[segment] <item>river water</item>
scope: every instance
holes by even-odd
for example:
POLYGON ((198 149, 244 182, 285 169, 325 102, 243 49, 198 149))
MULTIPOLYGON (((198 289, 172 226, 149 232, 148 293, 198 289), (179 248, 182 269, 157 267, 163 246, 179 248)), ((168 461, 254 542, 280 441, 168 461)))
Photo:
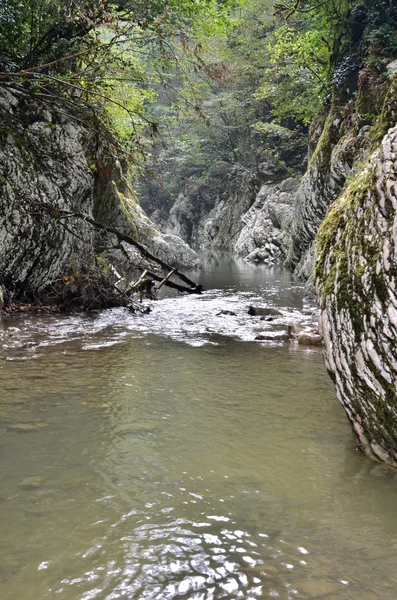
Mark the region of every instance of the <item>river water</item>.
POLYGON ((320 351, 291 344, 264 344, 252 341, 267 324, 246 314, 249 304, 280 306, 293 320, 302 305, 302 290, 284 272, 230 262, 221 264, 208 262, 202 277, 207 290, 202 297, 163 297, 148 316, 133 316, 122 308, 88 316, 17 316, 0 323, 2 347, 0 358, 1 483, 0 598, 4 600, 190 599, 327 598, 331 600, 394 600, 397 596, 397 473, 373 463, 357 452, 345 417, 323 365, 320 351), (218 314, 227 309, 236 315, 218 314))

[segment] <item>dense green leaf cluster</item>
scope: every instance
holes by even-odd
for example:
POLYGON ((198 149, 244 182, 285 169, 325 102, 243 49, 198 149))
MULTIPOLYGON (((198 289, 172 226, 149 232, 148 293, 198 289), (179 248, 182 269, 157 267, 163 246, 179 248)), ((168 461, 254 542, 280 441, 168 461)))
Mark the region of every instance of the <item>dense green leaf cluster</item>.
POLYGON ((388 0, 169 0, 3 0, 0 5, 0 85, 17 86, 50 102, 62 97, 72 106, 84 106, 88 115, 94 113, 132 153, 133 162, 142 163, 140 156, 148 157, 143 170, 153 178, 145 186, 151 199, 159 197, 166 206, 185 186, 200 185, 221 186, 226 174, 235 168, 249 168, 268 159, 287 164, 291 175, 299 174, 305 166, 302 141, 308 126, 319 113, 333 86, 343 85, 349 72, 371 62, 381 71, 389 60, 397 55, 397 6, 388 0))
POLYGON ((283 0, 246 0, 228 11, 228 26, 203 37, 199 28, 195 31, 201 64, 191 69, 185 55, 181 61, 183 69, 173 69, 169 82, 159 90, 156 102, 149 108, 158 118, 161 138, 155 146, 152 158, 148 165, 155 178, 144 193, 154 207, 154 201, 162 208, 169 206, 180 191, 192 189, 199 193, 199 186, 209 186, 216 191, 224 189, 225 173, 232 172, 234 165, 251 168, 269 157, 286 164, 292 176, 304 170, 302 136, 330 98, 334 89, 350 88, 349 93, 354 95, 360 69, 375 63, 380 75, 387 76, 386 63, 397 56, 397 6, 388 0, 283 0))

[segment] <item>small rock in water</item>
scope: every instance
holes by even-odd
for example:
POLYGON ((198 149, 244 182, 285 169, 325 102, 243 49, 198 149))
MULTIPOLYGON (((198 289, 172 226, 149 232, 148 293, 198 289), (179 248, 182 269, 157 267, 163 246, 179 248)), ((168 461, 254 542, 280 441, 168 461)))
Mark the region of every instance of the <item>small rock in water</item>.
POLYGON ((284 342, 289 341, 290 339, 289 335, 285 332, 265 332, 257 335, 255 338, 256 341, 263 341, 284 342))
POLYGON ((26 478, 21 482, 18 485, 18 487, 24 490, 33 490, 38 488, 43 483, 44 479, 43 477, 37 476, 35 477, 30 477, 26 478))
POLYGON ((308 598, 314 597, 319 598, 325 597, 331 593, 339 591, 343 586, 335 582, 331 582, 325 579, 310 579, 310 580, 293 583, 295 587, 300 591, 308 598))
POLYGON ((252 316, 282 316, 283 313, 277 309, 272 307, 258 307, 250 306, 248 310, 248 314, 252 316))
POLYGON ((33 348, 37 347, 37 346, 36 342, 32 341, 28 341, 28 342, 22 344, 21 347, 22 348, 33 348))
POLYGON ((216 316, 227 315, 233 316, 237 316, 237 313, 234 312, 230 310, 221 310, 220 312, 216 314, 216 316))
POLYGON ((34 431, 37 431, 43 428, 47 427, 47 423, 38 422, 40 423, 18 423, 11 425, 8 426, 7 429, 13 431, 19 432, 26 433, 34 431))
POLYGON ((322 342, 321 336, 317 333, 311 332, 301 332, 296 338, 299 344, 311 346, 321 346, 322 342))
POLYGON ((271 322, 275 320, 275 317, 269 316, 263 316, 259 319, 262 321, 271 322))

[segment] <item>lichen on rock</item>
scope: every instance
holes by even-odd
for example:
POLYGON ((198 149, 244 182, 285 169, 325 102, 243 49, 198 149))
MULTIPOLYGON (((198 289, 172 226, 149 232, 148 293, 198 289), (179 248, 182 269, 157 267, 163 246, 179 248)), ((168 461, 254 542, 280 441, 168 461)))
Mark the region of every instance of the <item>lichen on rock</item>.
POLYGON ((397 127, 393 127, 385 136, 380 149, 372 155, 363 171, 359 173, 332 207, 320 229, 316 243, 315 284, 321 307, 320 325, 324 341, 326 365, 335 383, 338 397, 346 410, 360 448, 369 456, 397 467, 397 280, 397 127))

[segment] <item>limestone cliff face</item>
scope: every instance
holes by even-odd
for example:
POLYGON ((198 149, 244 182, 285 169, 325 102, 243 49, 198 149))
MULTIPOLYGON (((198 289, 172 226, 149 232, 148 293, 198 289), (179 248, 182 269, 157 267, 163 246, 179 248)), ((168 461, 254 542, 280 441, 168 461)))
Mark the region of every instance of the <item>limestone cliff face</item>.
POLYGON ((179 235, 189 243, 194 243, 199 249, 212 249, 233 253, 234 245, 244 225, 241 219, 242 215, 252 206, 259 188, 259 181, 249 170, 235 167, 224 181, 223 186, 215 185, 197 184, 186 188, 178 197, 162 224, 162 230, 179 235))
POLYGON ((321 136, 310 162, 309 167, 296 193, 294 205, 293 225, 291 231, 292 243, 287 263, 291 267, 295 269, 306 260, 320 224, 324 218, 330 205, 338 196, 344 184, 353 162, 355 140, 354 136, 344 135, 341 129, 341 119, 336 109, 332 108, 327 116, 321 136))
POLYGON ((89 270, 95 260, 97 236, 85 222, 66 218, 60 219, 57 210, 85 213, 106 224, 119 227, 171 262, 192 266, 198 258, 182 241, 163 236, 140 209, 126 180, 123 167, 108 142, 64 106, 35 101, 24 92, 0 90, 0 285, 16 293, 40 290, 58 278, 76 271, 89 270))
POLYGON ((357 69, 340 74, 340 80, 333 92, 332 100, 326 115, 313 127, 311 143, 312 149, 307 171, 302 180, 295 196, 293 221, 291 232, 292 242, 286 266, 294 270, 296 278, 306 281, 312 276, 312 255, 313 245, 317 232, 331 205, 340 195, 352 171, 356 169, 358 164, 366 159, 373 146, 372 134, 373 130, 372 123, 375 116, 380 114, 387 89, 384 76, 375 70, 367 68, 361 70, 357 69))
POLYGON ((287 254, 291 241, 289 233, 292 221, 294 196, 298 186, 297 180, 290 178, 285 179, 286 171, 270 161, 261 163, 258 170, 250 170, 236 166, 225 180, 221 192, 219 184, 215 186, 199 185, 180 194, 168 215, 154 214, 153 218, 158 221, 163 231, 179 235, 189 243, 193 244, 203 251, 213 250, 227 253, 246 260, 271 264, 283 261, 287 254))
MULTIPOLYGON (((392 127, 383 138, 380 147, 361 168, 335 203, 321 226, 316 244, 315 283, 321 307, 321 331, 323 336, 326 364, 336 386, 338 397, 345 409, 360 447, 367 455, 397 467, 397 224, 397 127, 392 127)), ((387 98, 383 112, 371 135, 381 132, 388 124, 397 122, 396 87, 394 83, 387 98)))
POLYGON ((299 184, 296 179, 288 178, 276 184, 268 183, 262 185, 253 204, 246 213, 241 216, 243 227, 234 246, 234 251, 236 255, 249 261, 262 262, 266 264, 281 263, 287 254, 291 241, 290 230, 293 217, 293 204, 295 193, 299 184))

